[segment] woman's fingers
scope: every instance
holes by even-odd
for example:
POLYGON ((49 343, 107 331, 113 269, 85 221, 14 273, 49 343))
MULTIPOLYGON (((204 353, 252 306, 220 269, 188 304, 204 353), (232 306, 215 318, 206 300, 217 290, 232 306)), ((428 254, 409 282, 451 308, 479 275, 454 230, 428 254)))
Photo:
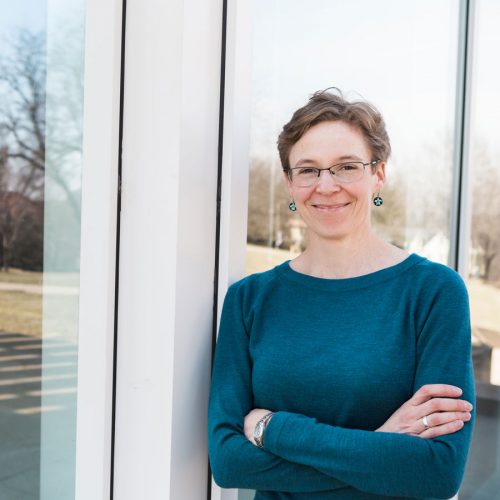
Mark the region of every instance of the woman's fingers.
POLYGON ((425 438, 427 439, 449 434, 459 431, 464 426, 464 422, 461 420, 454 420, 454 421, 441 425, 430 427, 418 435, 418 437, 425 438))
MULTIPOLYGON (((470 412, 441 412, 439 413, 435 413, 427 416, 427 423, 429 428, 443 425, 452 422, 456 421, 461 420, 465 422, 470 420, 471 416, 470 412)), ((423 429, 425 428, 421 418, 420 423, 423 429)))
POLYGON ((417 406, 433 398, 439 397, 444 398, 457 398, 462 394, 462 390, 456 386, 445 384, 427 384, 418 389, 410 400, 412 405, 417 406))
POLYGON ((428 384, 421 387, 410 399, 394 412, 391 416, 382 426, 377 429, 378 432, 392 432, 409 434, 424 437, 432 437, 458 431, 456 420, 463 422, 471 419, 462 414, 472 411, 472 405, 466 401, 457 398, 463 393, 459 387, 446 384, 428 384), (424 416, 429 427, 438 429, 431 431, 425 428, 423 421, 424 416))
POLYGON ((453 412, 440 412, 427 415, 426 420, 428 427, 426 430, 422 419, 420 419, 420 423, 424 429, 424 430, 417 435, 422 438, 432 438, 453 433, 459 430, 471 419, 471 415, 468 411, 462 412, 451 411, 453 412))
POLYGON ((464 400, 460 400, 447 398, 442 398, 436 397, 420 405, 418 409, 420 414, 424 415, 428 415, 439 412, 469 412, 473 409, 472 405, 468 402, 464 400))

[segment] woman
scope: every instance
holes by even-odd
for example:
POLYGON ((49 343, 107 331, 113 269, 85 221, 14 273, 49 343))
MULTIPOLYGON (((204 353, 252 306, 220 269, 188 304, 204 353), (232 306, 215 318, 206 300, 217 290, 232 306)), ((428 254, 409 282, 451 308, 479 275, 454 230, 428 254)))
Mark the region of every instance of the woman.
POLYGON ((370 211, 380 205, 390 144, 382 117, 368 102, 347 102, 341 94, 325 91, 314 94, 305 106, 296 111, 279 136, 278 145, 286 185, 291 198, 290 209, 298 211, 308 228, 308 247, 301 255, 268 271, 251 275, 231 285, 225 297, 214 361, 209 407, 209 456, 214 479, 221 487, 257 489, 256 499, 330 499, 451 498, 457 491, 463 476, 472 430, 474 391, 467 291, 460 277, 451 269, 386 243, 375 234, 370 223, 370 211))

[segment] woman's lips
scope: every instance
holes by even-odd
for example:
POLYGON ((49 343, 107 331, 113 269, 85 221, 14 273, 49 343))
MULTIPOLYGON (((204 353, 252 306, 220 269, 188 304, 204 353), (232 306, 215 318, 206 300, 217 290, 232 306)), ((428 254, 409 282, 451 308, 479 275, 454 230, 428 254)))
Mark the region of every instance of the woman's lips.
POLYGON ((329 204, 312 204, 313 208, 323 212, 337 212, 349 205, 349 202, 345 203, 329 204))

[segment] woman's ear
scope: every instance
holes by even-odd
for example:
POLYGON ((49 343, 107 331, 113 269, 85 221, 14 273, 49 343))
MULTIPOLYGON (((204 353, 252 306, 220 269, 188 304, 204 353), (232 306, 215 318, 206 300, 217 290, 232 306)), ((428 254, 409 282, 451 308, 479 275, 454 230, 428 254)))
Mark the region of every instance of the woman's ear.
POLYGON ((286 188, 291 198, 293 198, 292 189, 292 185, 289 177, 288 172, 283 170, 283 175, 286 188))
POLYGON ((385 167, 386 169, 386 164, 385 162, 381 162, 377 164, 377 168, 375 172, 376 178, 377 176, 376 185, 376 190, 380 192, 385 184, 386 178, 385 167))

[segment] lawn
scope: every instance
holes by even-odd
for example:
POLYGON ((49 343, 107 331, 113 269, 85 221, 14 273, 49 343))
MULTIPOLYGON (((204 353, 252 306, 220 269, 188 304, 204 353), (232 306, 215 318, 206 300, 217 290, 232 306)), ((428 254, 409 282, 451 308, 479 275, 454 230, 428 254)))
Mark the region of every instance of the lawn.
POLYGON ((27 293, 22 291, 0 290, 0 331, 25 334, 40 338, 41 337, 42 327, 42 301, 43 297, 41 294, 27 293))
POLYGON ((76 341, 78 324, 78 296, 79 274, 75 272, 71 273, 53 273, 33 272, 16 269, 10 269, 8 272, 0 271, 0 331, 24 334, 39 338, 43 335, 57 336, 69 340, 76 341), (45 317, 42 316, 45 309, 45 317))

